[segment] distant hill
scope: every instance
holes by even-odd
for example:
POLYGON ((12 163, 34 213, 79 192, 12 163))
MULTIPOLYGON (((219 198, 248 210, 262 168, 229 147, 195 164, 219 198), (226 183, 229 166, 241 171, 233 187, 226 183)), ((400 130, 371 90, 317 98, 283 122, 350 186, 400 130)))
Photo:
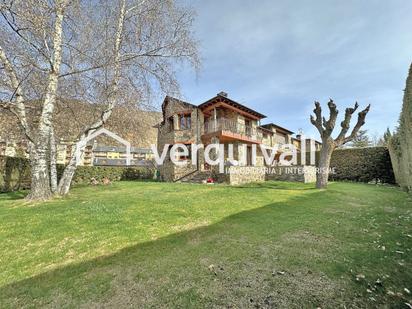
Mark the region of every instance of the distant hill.
MULTIPOLYGON (((162 115, 160 112, 152 111, 146 111, 135 107, 118 106, 114 108, 112 115, 104 127, 129 141, 135 147, 149 148, 151 144, 157 144, 157 129, 153 128, 154 125, 161 121, 162 115)), ((78 135, 89 125, 100 117, 100 112, 104 106, 97 104, 91 104, 75 100, 65 100, 59 99, 56 105, 54 117, 55 117, 55 131, 56 139, 67 141, 75 141, 78 135)), ((16 119, 11 113, 0 109, 0 141, 19 142, 24 138, 16 119)), ((41 102, 37 101, 30 101, 26 110, 31 125, 37 124, 41 110, 41 102)), ((112 144, 109 140, 101 139, 103 144, 112 144)))

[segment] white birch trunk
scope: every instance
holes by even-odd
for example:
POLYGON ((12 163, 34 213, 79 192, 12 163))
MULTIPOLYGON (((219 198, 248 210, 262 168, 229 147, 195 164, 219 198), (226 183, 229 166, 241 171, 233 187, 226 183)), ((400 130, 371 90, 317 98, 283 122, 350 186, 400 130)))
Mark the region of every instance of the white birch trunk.
MULTIPOLYGON (((114 60, 115 66, 115 72, 112 85, 111 94, 108 99, 108 104, 106 109, 102 112, 101 119, 96 122, 89 127, 81 136, 76 146, 76 149, 80 143, 91 134, 104 125, 111 115, 111 114, 116 102, 120 75, 120 50, 122 39, 124 23, 126 12, 126 2, 127 1, 123 0, 121 6, 118 22, 116 34, 115 47, 114 45, 115 56, 114 60)), ((61 178, 59 182, 58 188, 58 192, 60 195, 64 195, 68 194, 72 180, 76 170, 76 157, 75 159, 76 150, 73 154, 69 163, 66 167, 61 178)))
POLYGON ((51 191, 53 194, 57 192, 57 169, 56 164, 57 158, 55 138, 54 131, 53 127, 51 127, 50 136, 50 175, 51 187, 51 191))
POLYGON ((31 192, 26 198, 30 200, 44 200, 49 199, 52 195, 50 187, 50 178, 48 161, 49 155, 50 130, 51 130, 53 114, 56 99, 56 95, 58 84, 58 78, 60 69, 62 54, 62 44, 64 9, 65 1, 61 1, 56 3, 56 18, 54 28, 53 47, 54 45, 53 61, 53 65, 49 74, 49 79, 44 102, 36 139, 31 156, 30 155, 32 169, 31 192))

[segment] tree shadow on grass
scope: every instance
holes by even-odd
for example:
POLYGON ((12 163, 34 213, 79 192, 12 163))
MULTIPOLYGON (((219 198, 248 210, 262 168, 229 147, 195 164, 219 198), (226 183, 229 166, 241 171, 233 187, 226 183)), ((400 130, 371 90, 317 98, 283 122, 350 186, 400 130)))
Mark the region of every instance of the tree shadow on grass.
POLYGON ((12 192, 4 193, 0 193, 0 203, 1 201, 14 200, 18 200, 23 199, 27 196, 28 192, 26 191, 14 191, 12 192))
POLYGON ((246 189, 266 189, 287 190, 317 190, 314 183, 309 183, 303 184, 305 183, 288 182, 266 181, 265 182, 261 182, 250 184, 243 185, 233 186, 233 188, 246 189))
MULTIPOLYGON (((328 245, 304 233, 312 224, 310 217, 321 211, 314 201, 326 192, 315 192, 292 198, 285 202, 274 203, 255 209, 241 212, 230 216, 214 224, 170 235, 156 240, 138 244, 122 249, 111 255, 103 256, 84 262, 71 264, 0 288, 0 305, 19 307, 25 306, 76 307, 82 304, 88 307, 122 307, 131 306, 160 308, 189 307, 267 307, 334 307, 342 303, 343 294, 338 283, 327 277, 315 266, 327 262, 328 245), (310 256, 310 250, 316 250, 318 256, 310 256)), ((356 301, 350 297, 347 301, 356 301)))

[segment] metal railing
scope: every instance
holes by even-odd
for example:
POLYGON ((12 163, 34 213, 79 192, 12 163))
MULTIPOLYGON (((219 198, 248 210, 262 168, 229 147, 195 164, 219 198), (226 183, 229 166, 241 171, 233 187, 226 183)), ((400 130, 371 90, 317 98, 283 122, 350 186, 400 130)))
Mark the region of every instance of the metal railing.
POLYGON ((261 132, 251 126, 247 126, 238 122, 235 120, 224 118, 219 118, 215 120, 213 119, 205 121, 204 128, 204 133, 213 133, 219 131, 230 131, 230 132, 246 136, 250 138, 258 140, 262 140, 263 137, 261 132))

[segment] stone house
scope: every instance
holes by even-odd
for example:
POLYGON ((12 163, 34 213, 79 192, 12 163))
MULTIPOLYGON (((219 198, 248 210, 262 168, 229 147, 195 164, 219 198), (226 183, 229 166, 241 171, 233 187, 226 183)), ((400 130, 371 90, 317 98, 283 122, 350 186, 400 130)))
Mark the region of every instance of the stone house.
MULTIPOLYGON (((266 116, 229 98, 226 92, 221 92, 214 97, 199 105, 196 105, 167 96, 162 105, 163 120, 155 126, 158 130, 158 153, 162 153, 164 146, 169 143, 169 149, 175 144, 185 144, 189 149, 191 144, 200 144, 207 145, 213 143, 225 144, 225 163, 231 171, 244 167, 251 169, 265 166, 264 158, 259 146, 257 147, 256 158, 256 164, 252 167, 252 145, 263 144, 272 148, 275 144, 293 144, 297 147, 301 146, 299 136, 293 137, 294 132, 272 123, 262 125, 261 122, 266 116), (233 158, 229 161, 227 144, 233 144, 233 158)), ((177 158, 183 162, 180 166, 172 163, 168 154, 159 169, 162 179, 166 181, 189 181, 200 182, 212 176, 218 180, 227 181, 230 175, 218 175, 215 166, 211 167, 204 160, 204 149, 199 149, 196 162, 191 162, 190 156, 177 158)), ((250 181, 259 180, 266 177, 261 173, 257 176, 248 176, 250 181)), ((279 157, 281 151, 275 156, 279 157)))

